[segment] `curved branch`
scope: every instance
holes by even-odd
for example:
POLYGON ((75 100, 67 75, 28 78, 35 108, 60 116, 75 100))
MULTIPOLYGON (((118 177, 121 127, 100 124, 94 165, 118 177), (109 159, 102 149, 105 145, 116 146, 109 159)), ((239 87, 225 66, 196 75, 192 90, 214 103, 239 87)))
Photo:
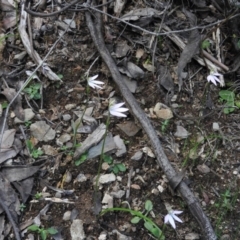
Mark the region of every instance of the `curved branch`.
MULTIPOLYGON (((129 108, 135 117, 140 123, 147 134, 150 141, 156 157, 159 164, 166 175, 169 181, 172 182, 175 176, 176 179, 176 173, 174 169, 171 165, 164 152, 158 137, 154 129, 146 115, 139 105, 134 97, 131 93, 128 88, 122 80, 122 78, 114 61, 105 45, 101 30, 102 24, 101 15, 98 13, 94 14, 95 20, 94 22, 89 12, 85 13, 86 18, 86 22, 93 40, 102 58, 105 62, 109 69, 115 82, 119 88, 129 108)), ((187 204, 192 214, 197 221, 202 231, 204 238, 208 240, 217 240, 216 236, 209 220, 203 211, 200 204, 186 184, 182 180, 176 188, 181 194, 183 198, 187 204)))

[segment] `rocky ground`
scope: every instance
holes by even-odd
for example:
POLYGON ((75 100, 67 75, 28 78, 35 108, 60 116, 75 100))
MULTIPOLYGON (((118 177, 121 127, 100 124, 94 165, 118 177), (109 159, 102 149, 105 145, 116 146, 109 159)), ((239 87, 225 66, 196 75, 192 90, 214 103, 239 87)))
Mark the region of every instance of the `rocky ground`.
POLYGON ((122 1, 98 2, 102 6, 86 9, 83 1, 79 1, 68 10, 63 10, 67 3, 47 2, 43 5, 27 7, 34 13, 25 14, 24 5, 17 6, 12 2, 2 0, 2 28, 0 45, 1 57, 1 96, 1 113, 0 192, 0 239, 189 239, 204 239, 204 233, 191 212, 187 203, 178 192, 181 182, 185 183, 199 202, 219 239, 239 239, 240 227, 239 207, 240 173, 239 153, 240 147, 239 136, 239 56, 238 9, 236 5, 222 5, 221 1, 180 2, 148 1, 129 1, 121 6, 122 1), (130 91, 154 128, 169 161, 178 174, 172 188, 171 180, 160 166, 148 135, 136 117, 130 103, 124 97, 101 55, 95 45, 86 22, 86 10, 95 18, 99 9, 102 13, 104 41, 121 75, 121 80, 130 91), (122 102, 126 103, 122 107, 129 110, 121 113, 126 117, 118 117, 110 110, 113 105, 122 102), (180 211, 175 213, 182 222, 176 221, 176 228, 164 221, 171 210, 180 211), (35 16, 36 13, 49 14, 56 11, 63 11, 53 16, 35 16), (16 230, 11 227, 14 221, 16 230))

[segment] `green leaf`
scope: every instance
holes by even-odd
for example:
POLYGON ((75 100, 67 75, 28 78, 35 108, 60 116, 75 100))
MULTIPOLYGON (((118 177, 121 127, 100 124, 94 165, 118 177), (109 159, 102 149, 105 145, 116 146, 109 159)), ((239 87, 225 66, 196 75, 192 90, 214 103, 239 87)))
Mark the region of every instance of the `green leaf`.
POLYGON ((39 226, 38 226, 34 224, 34 225, 29 226, 27 229, 31 231, 38 231, 39 230, 39 226))
POLYGON ((116 175, 119 171, 119 170, 116 164, 112 169, 112 170, 116 175))
POLYGON ((30 88, 25 88, 23 91, 26 93, 31 94, 32 93, 32 89, 30 88))
POLYGON ((32 152, 33 148, 32 142, 30 140, 26 140, 26 144, 28 149, 29 149, 30 152, 32 152))
POLYGON ((205 49, 210 47, 210 43, 209 40, 204 40, 202 43, 202 49, 205 49))
POLYGON ((235 95, 234 92, 227 90, 221 90, 220 92, 219 90, 219 95, 220 97, 228 102, 230 102, 228 101, 234 102, 235 95))
POLYGON ((87 153, 83 153, 85 154, 81 155, 80 159, 79 159, 75 161, 75 165, 78 166, 87 160, 87 153))
POLYGON ((48 234, 47 230, 41 230, 40 235, 42 240, 46 240, 47 236, 47 232, 48 234))
POLYGON ((152 232, 153 227, 154 228, 152 224, 153 223, 148 222, 150 221, 145 221, 144 226, 145 228, 151 232, 152 232))
POLYGON ((153 209, 153 205, 151 201, 149 200, 148 199, 145 203, 145 208, 148 212, 152 210, 153 209))
POLYGON ((7 102, 3 102, 2 105, 3 110, 4 109, 8 107, 8 103, 7 102))
POLYGON ((54 228, 50 227, 52 228, 48 228, 47 230, 49 234, 53 235, 59 232, 54 228))
POLYGON ((103 161, 109 164, 112 164, 113 160, 113 158, 111 156, 107 155, 104 154, 103 157, 103 161))
POLYGON ((126 170, 126 168, 124 164, 120 163, 115 165, 118 166, 116 167, 120 170, 118 171, 125 172, 126 170))
POLYGON ((136 224, 141 220, 141 218, 137 216, 135 216, 135 217, 131 219, 131 223, 136 224))
POLYGON ((41 94, 39 93, 35 93, 33 97, 33 99, 37 100, 41 99, 41 94))
POLYGON ((235 105, 239 108, 240 108, 240 101, 238 100, 239 101, 235 101, 235 105))

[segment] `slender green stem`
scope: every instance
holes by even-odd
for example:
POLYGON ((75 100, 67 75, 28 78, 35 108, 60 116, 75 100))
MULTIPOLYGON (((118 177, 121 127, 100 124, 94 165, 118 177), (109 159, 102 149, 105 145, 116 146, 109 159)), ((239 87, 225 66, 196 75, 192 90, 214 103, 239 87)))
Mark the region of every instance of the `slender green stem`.
POLYGON ((103 215, 107 213, 108 212, 119 211, 128 212, 135 216, 137 216, 145 221, 150 222, 154 227, 159 229, 159 227, 149 218, 141 213, 141 212, 125 208, 107 208, 107 209, 102 211, 100 215, 103 215))
POLYGON ((103 142, 101 151, 100 160, 98 168, 98 170, 95 186, 95 191, 98 191, 99 185, 99 181, 101 168, 103 160, 104 154, 104 150, 105 142, 108 130, 108 129, 110 122, 110 113, 108 113, 108 115, 106 123, 106 128, 105 133, 103 138, 103 142))

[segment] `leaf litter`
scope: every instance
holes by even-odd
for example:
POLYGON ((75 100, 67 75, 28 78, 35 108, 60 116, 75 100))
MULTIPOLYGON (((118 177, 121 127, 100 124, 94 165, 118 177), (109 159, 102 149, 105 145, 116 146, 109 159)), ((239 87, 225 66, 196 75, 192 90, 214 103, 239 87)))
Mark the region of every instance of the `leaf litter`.
MULTIPOLYGON (((82 110, 86 101, 82 90, 79 94, 64 90, 73 88, 69 85, 73 79, 83 76, 83 71, 76 72, 76 76, 68 75, 66 68, 71 69, 74 63, 62 60, 66 66, 60 66, 60 72, 69 79, 63 91, 56 93, 56 89, 51 92, 52 86, 47 84, 45 89, 44 102, 44 111, 26 119, 25 114, 25 103, 20 97, 13 107, 14 114, 23 121, 16 123, 24 125, 28 121, 32 121, 30 129, 24 127, 25 137, 35 136, 38 141, 33 143, 33 148, 37 150, 41 147, 50 157, 43 155, 36 161, 27 154, 24 138, 18 131, 18 125, 10 125, 11 129, 4 132, 0 155, 1 163, 1 177, 5 184, 0 187, 1 192, 5 188, 4 195, 10 196, 6 203, 17 220, 21 203, 27 203, 28 199, 33 197, 32 190, 35 192, 34 177, 38 172, 42 177, 46 173, 51 176, 54 182, 64 183, 62 188, 55 188, 48 183, 49 196, 38 201, 32 200, 32 207, 36 210, 42 211, 34 202, 45 204, 43 200, 51 202, 43 215, 36 218, 36 223, 45 222, 44 218, 49 217, 48 210, 63 213, 56 205, 72 203, 82 212, 78 215, 84 220, 71 221, 72 229, 67 238, 73 237, 75 227, 83 230, 79 234, 83 236, 93 234, 97 237, 102 235, 97 229, 95 224, 85 229, 85 221, 92 218, 90 208, 96 205, 95 213, 99 213, 102 208, 102 200, 103 196, 99 196, 95 203, 88 200, 92 198, 90 192, 94 185, 89 180, 96 176, 97 165, 91 159, 99 156, 102 145, 102 133, 98 136, 97 130, 105 118, 102 113, 107 95, 104 89, 97 94, 101 105, 90 114, 83 114, 82 110), (88 161, 84 162, 82 168, 72 167, 74 150, 77 157, 88 152, 88 161), (71 182, 65 181, 66 168, 70 169, 74 180, 80 173, 84 178, 84 184, 80 181, 71 182), (72 128, 77 126, 80 121, 76 137, 81 146, 74 149, 72 144, 73 139, 72 128), (62 114, 70 116, 69 120, 59 121, 62 114), (76 189, 75 193, 67 194, 68 189, 76 189), (79 119, 75 118, 74 112, 82 112, 77 115, 79 119), (75 125, 69 124, 72 119, 75 125), (64 140, 60 139, 64 136, 68 137, 64 140), (95 230, 89 230, 94 225, 95 230), (44 146, 41 141, 45 141, 44 146)), ((177 75, 180 80, 184 71, 194 71, 195 67, 191 59, 197 55, 200 40, 199 31, 191 30, 189 38, 183 38, 184 34, 179 35, 182 39, 189 40, 179 59, 174 58, 171 53, 180 51, 171 42, 160 39, 158 44, 163 46, 157 48, 157 62, 155 70, 149 56, 150 36, 144 35, 141 31, 128 27, 127 37, 122 41, 117 41, 117 46, 112 54, 116 56, 120 62, 119 67, 123 74, 128 76, 127 84, 147 113, 158 103, 162 102, 166 99, 164 110, 171 111, 171 101, 166 97, 166 93, 175 93, 175 78, 173 66, 178 64, 178 70, 177 75), (155 79, 163 90, 160 94, 156 89, 155 79), (136 50, 137 61, 133 58, 136 50), (152 75, 147 74, 148 70, 152 75), (166 46, 172 48, 168 50, 166 46)), ((111 120, 111 130, 105 147, 113 146, 103 151, 113 156, 116 151, 121 151, 123 147, 116 147, 113 138, 117 136, 126 149, 118 160, 123 161, 128 168, 135 166, 131 180, 133 202, 128 199, 132 206, 141 209, 143 201, 141 195, 149 196, 160 205, 153 210, 161 214, 165 214, 162 202, 171 196, 166 187, 168 183, 163 176, 156 173, 160 170, 154 163, 154 155, 143 132, 138 130, 129 113, 127 121, 117 119, 111 120), (156 183, 160 190, 155 191, 151 183, 156 183), (143 190, 149 182, 149 192, 143 190), (159 192, 161 192, 162 199, 159 203, 159 192), (131 156, 137 160, 130 161, 131 156), (120 132, 115 126, 121 128, 120 132)), ((221 165, 223 155, 219 154, 217 160, 218 165, 208 160, 215 155, 208 155, 207 145, 211 149, 219 146, 219 142, 210 136, 212 129, 207 127, 215 119, 209 118, 200 125, 200 130, 194 130, 193 126, 184 120, 180 124, 175 122, 176 116, 169 117, 170 123, 166 126, 167 130, 162 134, 163 119, 159 114, 158 118, 151 119, 162 140, 169 144, 168 139, 172 136, 176 145, 180 146, 180 150, 170 159, 177 169, 182 167, 178 160, 189 153, 189 149, 184 148, 183 141, 194 143, 196 131, 203 131, 205 135, 203 142, 199 143, 199 149, 192 153, 198 153, 188 169, 179 173, 171 184, 174 190, 181 181, 188 180, 189 175, 196 182, 212 182, 217 191, 222 192, 222 186, 210 176, 209 171, 214 168, 225 178, 232 179, 231 171, 226 170, 225 165, 221 165), (193 164, 195 160, 199 161, 198 165, 193 164), (198 174, 204 174, 203 178, 198 174)), ((160 3, 155 3, 159 7, 135 9, 130 10, 128 5, 122 5, 122 9, 115 10, 116 16, 128 12, 121 19, 153 31, 163 16, 165 11, 160 3)), ((178 108, 180 113, 184 114, 189 111, 198 112, 201 104, 195 99, 189 99, 188 88, 193 90, 198 95, 196 88, 203 92, 201 81, 205 80, 201 78, 202 72, 189 83, 187 78, 180 87, 184 86, 176 101, 183 105, 178 108), (189 101, 192 109, 188 106, 189 101)), ((106 171, 102 192, 106 193, 109 189, 113 189, 113 201, 116 205, 117 193, 123 192, 126 186, 125 182, 127 177, 125 173, 118 175, 106 171)), ((238 139, 232 141, 234 145, 228 144, 232 134, 236 134, 237 130, 231 122, 232 114, 225 118, 230 122, 221 135, 225 142, 221 147, 225 154, 231 154, 230 148, 239 146, 238 139)), ((178 234, 181 239, 198 239, 199 234, 192 232, 182 233, 188 231, 195 231, 195 228, 188 229, 184 226, 180 226, 178 234)), ((9 88, 3 88, 2 93, 10 103, 18 89, 9 88)), ((100 72, 101 77, 109 79, 109 74, 100 61, 98 66, 92 71, 100 72)), ((197 26, 195 20, 200 16, 191 14, 186 9, 185 13, 188 17, 184 24, 189 20, 191 26, 197 26)), ((164 22, 174 29, 174 25, 177 21, 173 10, 170 15, 175 17, 166 18, 164 22)), ((212 201, 217 199, 207 184, 202 186, 212 201)), ((120 236, 118 231, 107 229, 105 233, 109 236, 114 233, 120 236)), ((227 159, 225 164, 232 167, 232 163, 237 164, 237 160, 227 159)), ((200 200, 209 204, 206 196, 199 195, 200 200)), ((172 200, 178 209, 180 204, 175 196, 172 200)), ((206 7, 206 2, 199 4, 192 2, 200 7, 206 7)), ((9 224, 1 217, 1 226, 9 224)), ((211 89, 210 93, 213 97, 213 101, 217 101, 216 97, 211 89)), ((32 212, 29 208, 25 214, 30 217, 32 212)), ((0 232, 6 234, 5 227, 1 227, 0 232)), ((106 81, 106 87, 112 87, 110 82, 106 81)), ((157 216, 156 221, 161 223, 161 217, 157 216)), ((61 226, 61 223, 55 219, 56 225, 61 226)), ((167 231, 168 236, 173 237, 172 233, 167 231)), ((112 30, 119 32, 115 25, 112 30)), ((91 91, 89 99, 95 94, 91 91)), ((111 222, 109 215, 105 220, 111 222)), ((124 229, 122 225, 114 228, 124 229)), ((122 201, 125 195, 119 195, 122 201)), ((54 64, 58 64, 56 56, 54 64)), ((217 122, 225 122, 220 118, 217 122)), ((61 227, 58 232, 61 237, 61 227)), ((65 49, 69 53, 72 49, 65 49)), ((66 59, 71 57, 65 54, 66 59)), ((131 228, 128 230, 134 235, 131 228)), ((176 15, 180 16, 181 10, 176 15)), ((114 89, 114 88, 109 89, 108 93, 114 89)), ((10 57, 14 57, 15 51, 10 57)), ((65 237, 68 233, 62 233, 65 237)), ((128 238, 122 234, 124 239, 128 238)), ((223 231, 224 235, 229 234, 223 231)), ((150 6, 153 1, 149 1, 150 6)), ((183 20, 179 18, 179 23, 183 20)), ((209 213, 214 215, 214 211, 209 213)), ((187 221, 187 215, 184 220, 187 221)), ((60 219, 60 215, 56 216, 60 219)))

